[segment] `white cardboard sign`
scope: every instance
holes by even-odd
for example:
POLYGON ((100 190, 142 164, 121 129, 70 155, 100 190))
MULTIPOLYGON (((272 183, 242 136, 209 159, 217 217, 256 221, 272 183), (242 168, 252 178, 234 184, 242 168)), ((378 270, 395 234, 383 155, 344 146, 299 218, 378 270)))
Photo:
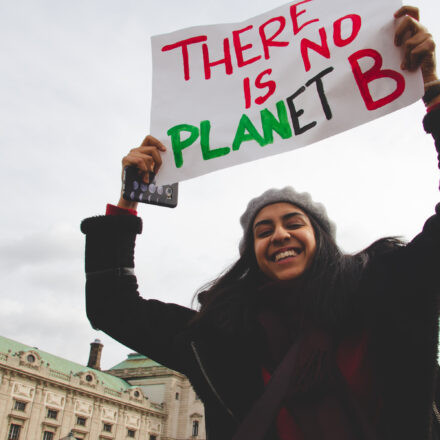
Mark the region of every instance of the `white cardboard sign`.
POLYGON ((401 6, 400 0, 355 0, 301 0, 295 1, 240 23, 194 27, 152 37, 153 83, 151 118, 151 134, 161 140, 169 149, 163 156, 163 166, 157 177, 158 184, 178 182, 224 168, 302 147, 369 121, 413 103, 423 95, 423 82, 420 72, 410 73, 400 69, 402 53, 394 44, 394 31, 396 24, 392 14, 401 6))

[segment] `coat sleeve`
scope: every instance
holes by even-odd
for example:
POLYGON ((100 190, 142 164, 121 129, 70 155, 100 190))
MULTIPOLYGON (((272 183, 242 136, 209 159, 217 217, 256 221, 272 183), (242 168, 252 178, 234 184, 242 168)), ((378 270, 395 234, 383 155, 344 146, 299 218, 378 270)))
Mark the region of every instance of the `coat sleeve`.
MULTIPOLYGON (((409 312, 413 311, 416 304, 430 303, 432 308, 440 293, 439 281, 440 261, 440 202, 435 207, 435 212, 425 223, 421 232, 406 245, 395 247, 372 258, 365 274, 368 290, 373 289, 379 297, 374 303, 384 305, 386 310, 405 310, 409 312)), ((432 134, 440 161, 440 108, 429 112, 424 119, 424 127, 427 133, 432 134)), ((377 309, 373 314, 377 313, 377 309)))
POLYGON ((81 230, 86 236, 85 268, 86 272, 86 303, 87 315, 93 327, 103 331, 126 346, 153 359, 161 364, 177 371, 184 372, 180 354, 179 335, 196 312, 188 308, 155 300, 146 300, 139 295, 137 282, 134 272, 134 252, 136 235, 140 233, 142 228, 141 219, 135 216, 101 216, 85 219, 81 225, 81 230))
MULTIPOLYGON (((426 222, 422 230, 404 249, 405 258, 408 270, 416 274, 431 286, 438 286, 440 263, 440 202, 435 206, 435 214, 430 217, 426 222)), ((425 117, 423 122, 425 131, 433 136, 438 157, 438 166, 440 169, 440 107, 428 113, 425 117)))
MULTIPOLYGON (((421 232, 406 245, 387 248, 372 256, 364 272, 365 290, 361 291, 362 309, 366 322, 369 337, 368 354, 374 383, 381 401, 380 420, 378 425, 384 433, 383 438, 428 438, 428 429, 433 399, 433 384, 435 380, 437 365, 438 327, 438 299, 440 292, 439 274, 440 268, 440 205, 437 204, 434 214, 425 223, 421 232)), ((424 125, 427 132, 433 135, 438 153, 440 145, 440 109, 428 113, 424 120, 424 125)))

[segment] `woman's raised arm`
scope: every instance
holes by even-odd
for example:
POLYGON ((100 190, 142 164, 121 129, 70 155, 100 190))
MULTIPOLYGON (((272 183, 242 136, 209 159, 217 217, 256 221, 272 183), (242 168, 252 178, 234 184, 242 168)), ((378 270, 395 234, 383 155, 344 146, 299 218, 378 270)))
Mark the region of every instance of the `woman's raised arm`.
POLYGON ((432 36, 424 26, 419 21, 420 14, 418 8, 411 6, 402 6, 394 15, 396 19, 402 18, 395 31, 395 42, 396 46, 402 47, 404 53, 401 68, 405 70, 414 71, 421 67, 425 87, 425 92, 424 101, 427 108, 440 102, 440 85, 436 70, 435 43, 432 36))
MULTIPOLYGON (((151 135, 147 135, 139 147, 131 149, 127 155, 122 158, 122 167, 123 169, 128 166, 132 166, 138 169, 140 174, 142 175, 142 179, 145 183, 149 183, 150 177, 150 173, 156 174, 159 170, 162 163, 161 154, 159 153, 166 151, 166 147, 157 139, 151 135)), ((127 209, 137 209, 137 202, 125 200, 121 194, 118 204, 119 207, 127 209)))

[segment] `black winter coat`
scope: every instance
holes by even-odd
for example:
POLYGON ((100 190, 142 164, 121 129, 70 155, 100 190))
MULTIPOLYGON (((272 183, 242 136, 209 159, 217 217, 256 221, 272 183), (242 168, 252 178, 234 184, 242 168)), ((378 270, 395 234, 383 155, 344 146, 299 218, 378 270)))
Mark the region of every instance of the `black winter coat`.
MULTIPOLYGON (((259 337, 247 339, 226 336, 214 328, 195 329, 186 325, 195 315, 195 311, 178 305, 143 299, 139 294, 135 275, 133 271, 135 238, 142 228, 141 220, 134 216, 100 216, 84 220, 81 226, 86 236, 86 268, 87 276, 86 293, 87 315, 93 327, 102 330, 123 344, 150 357, 161 364, 186 375, 205 405, 207 440, 229 440, 256 399, 261 395, 264 388, 262 381, 258 351, 259 337)), ((369 264, 364 275, 363 289, 369 293, 362 308, 369 317, 370 351, 382 403, 379 440, 430 440, 433 417, 432 405, 434 399, 437 367, 438 319, 437 297, 440 290, 438 279, 440 270, 440 203, 434 215, 428 219, 421 233, 405 246, 375 257, 369 264)), ((428 114, 424 121, 426 131, 433 134, 438 153, 440 149, 440 108, 428 114)))

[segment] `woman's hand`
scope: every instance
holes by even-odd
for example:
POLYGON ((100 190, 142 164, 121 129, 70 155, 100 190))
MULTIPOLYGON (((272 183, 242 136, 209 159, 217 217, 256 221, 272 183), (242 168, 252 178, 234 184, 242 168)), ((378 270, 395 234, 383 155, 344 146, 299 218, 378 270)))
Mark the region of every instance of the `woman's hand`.
POLYGON ((404 6, 394 13, 394 17, 397 18, 403 17, 402 21, 398 24, 395 34, 395 44, 404 48, 404 56, 401 67, 403 69, 413 71, 421 67, 424 81, 426 83, 437 80, 435 53, 435 44, 431 34, 427 30, 424 26, 419 23, 419 9, 411 6, 404 6))
MULTIPOLYGON (((434 81, 438 80, 436 69, 435 44, 432 36, 427 30, 419 21, 419 8, 410 6, 404 6, 394 13, 395 18, 403 17, 396 29, 395 36, 395 42, 396 46, 403 47, 404 54, 401 66, 402 70, 416 71, 420 66, 422 73, 425 85, 434 81)), ((439 100, 437 96, 430 104, 431 105, 439 100)))
MULTIPOLYGON (((122 160, 122 169, 128 166, 132 166, 137 168, 145 183, 149 183, 150 172, 151 173, 157 174, 162 163, 160 152, 166 151, 166 147, 158 140, 149 134, 143 141, 140 146, 131 150, 122 160)), ((137 202, 127 201, 121 196, 117 206, 124 208, 135 209, 137 206, 137 202)))

